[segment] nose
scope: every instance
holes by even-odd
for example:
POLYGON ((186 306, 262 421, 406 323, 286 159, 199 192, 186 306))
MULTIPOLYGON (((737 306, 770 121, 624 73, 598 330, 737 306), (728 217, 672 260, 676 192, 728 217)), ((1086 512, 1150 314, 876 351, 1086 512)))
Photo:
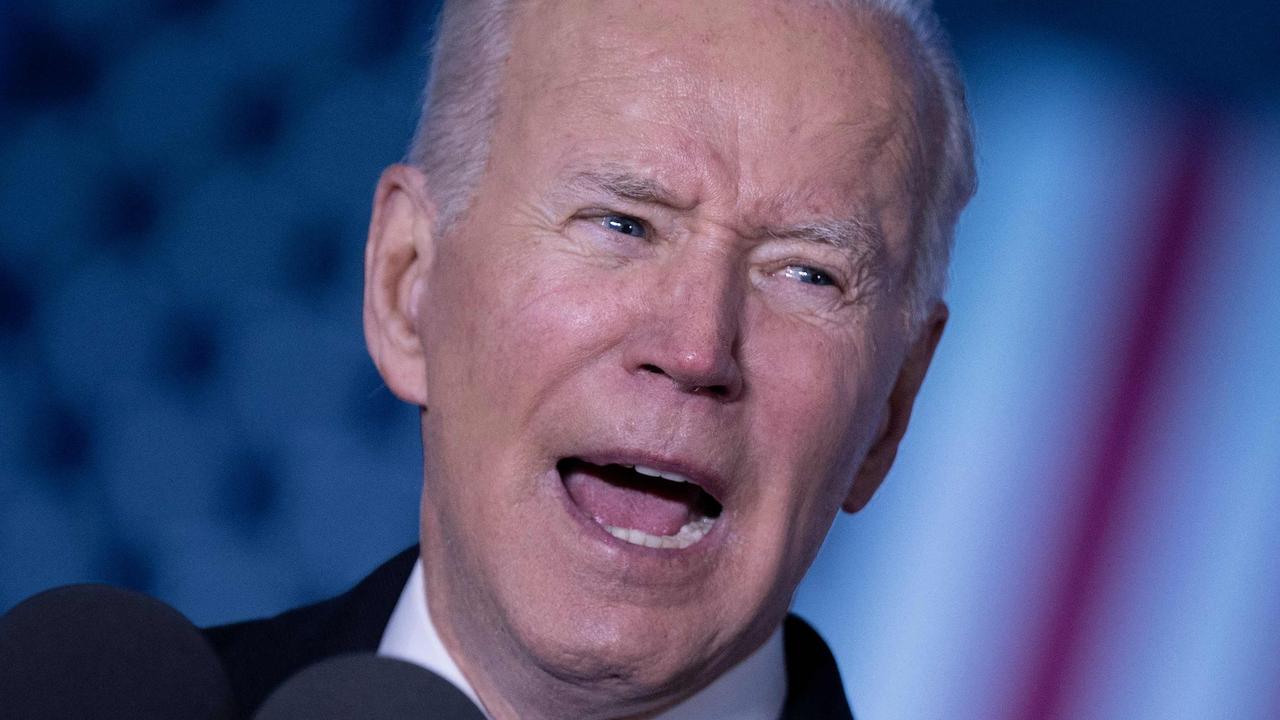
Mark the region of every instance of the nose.
POLYGON ((631 336, 624 354, 624 362, 632 373, 646 373, 668 378, 680 392, 707 396, 726 402, 736 400, 743 391, 743 376, 740 361, 741 330, 745 290, 729 260, 724 258, 691 258, 666 275, 666 281, 653 286, 638 300, 643 308, 640 321, 631 336))

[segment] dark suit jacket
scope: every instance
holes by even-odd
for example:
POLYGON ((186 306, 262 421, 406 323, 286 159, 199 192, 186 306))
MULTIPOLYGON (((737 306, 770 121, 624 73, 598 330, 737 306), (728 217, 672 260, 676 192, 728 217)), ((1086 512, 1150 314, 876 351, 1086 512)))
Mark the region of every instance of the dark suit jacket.
MULTIPOLYGON (((329 657, 347 653, 375 653, 385 627, 405 585, 419 551, 415 545, 384 564, 348 592, 330 600, 292 610, 272 618, 204 629, 205 634, 225 665, 232 687, 246 716, 250 715, 278 685, 305 667, 329 657)), ((784 641, 789 691, 780 720, 852 720, 852 715, 845 698, 837 666, 827 646, 811 627, 793 614, 784 623, 784 641)))

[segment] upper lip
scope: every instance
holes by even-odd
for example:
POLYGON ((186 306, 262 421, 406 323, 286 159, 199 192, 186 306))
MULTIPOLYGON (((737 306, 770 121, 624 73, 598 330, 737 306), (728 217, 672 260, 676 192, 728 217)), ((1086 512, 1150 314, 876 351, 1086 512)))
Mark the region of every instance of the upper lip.
POLYGON ((575 458, 599 466, 612 464, 632 466, 640 465, 665 473, 673 473, 686 477, 722 505, 728 492, 728 483, 722 474, 702 461, 698 461, 687 455, 674 455, 634 449, 606 449, 573 453, 567 457, 575 458))

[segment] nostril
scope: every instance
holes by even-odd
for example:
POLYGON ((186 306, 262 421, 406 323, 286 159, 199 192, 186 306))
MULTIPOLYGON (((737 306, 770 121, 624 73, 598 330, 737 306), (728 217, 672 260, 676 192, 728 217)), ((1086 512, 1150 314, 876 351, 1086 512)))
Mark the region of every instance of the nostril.
POLYGON ((643 371, 670 378, 676 381, 678 385, 688 392, 721 399, 729 397, 732 393, 731 387, 724 384, 713 384, 703 385, 687 383, 677 375, 672 375, 660 366, 650 363, 645 363, 638 366, 638 370, 643 371))
POLYGON ((705 395, 716 398, 727 398, 730 392, 728 387, 724 385, 710 385, 708 386, 698 386, 691 389, 691 393, 705 395))

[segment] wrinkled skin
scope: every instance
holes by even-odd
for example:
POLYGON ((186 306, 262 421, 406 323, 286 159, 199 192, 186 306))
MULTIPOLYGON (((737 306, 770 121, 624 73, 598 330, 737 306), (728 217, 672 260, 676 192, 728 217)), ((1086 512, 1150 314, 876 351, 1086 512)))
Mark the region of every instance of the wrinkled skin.
POLYGON ((403 165, 388 169, 379 186, 367 257, 366 330, 371 354, 392 391, 423 408, 424 478, 421 539, 432 617, 448 647, 494 717, 644 717, 686 698, 752 652, 774 631, 839 509, 863 505, 888 471, 947 313, 939 301, 922 326, 905 323, 907 273, 919 203, 910 192, 926 169, 918 88, 905 34, 889 21, 791 2, 666 2, 537 2, 517 14, 489 163, 467 213, 444 238, 437 231, 430 179, 403 165), (701 472, 724 509, 710 535, 686 550, 655 550, 622 543, 603 533, 569 501, 555 464, 564 457, 643 456, 701 472), (816 226, 860 229, 831 243, 802 230, 816 226))

